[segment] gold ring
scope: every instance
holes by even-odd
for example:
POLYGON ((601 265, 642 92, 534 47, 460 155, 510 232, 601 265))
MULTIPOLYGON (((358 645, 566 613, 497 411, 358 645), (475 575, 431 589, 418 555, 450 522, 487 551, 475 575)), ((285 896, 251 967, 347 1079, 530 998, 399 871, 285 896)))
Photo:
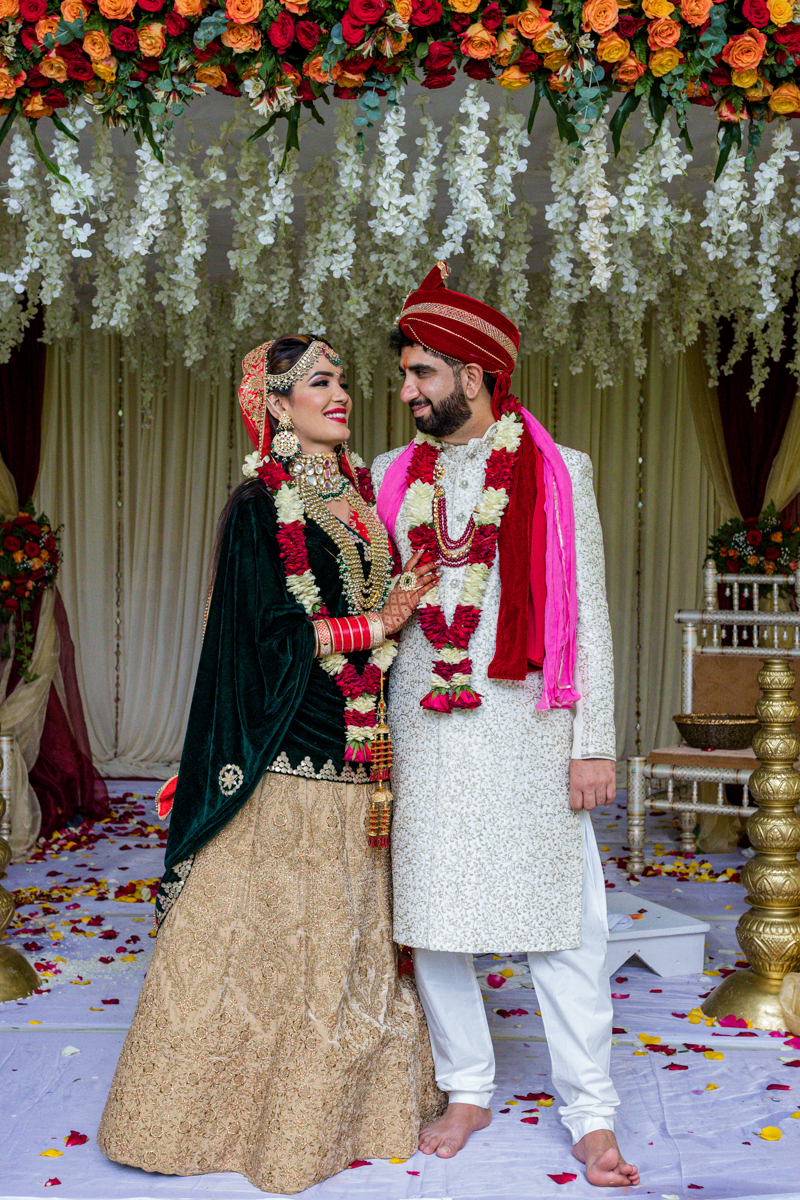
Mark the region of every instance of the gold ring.
POLYGON ((415 591, 419 587, 416 575, 413 571, 404 571, 399 578, 399 585, 401 590, 408 592, 415 591))

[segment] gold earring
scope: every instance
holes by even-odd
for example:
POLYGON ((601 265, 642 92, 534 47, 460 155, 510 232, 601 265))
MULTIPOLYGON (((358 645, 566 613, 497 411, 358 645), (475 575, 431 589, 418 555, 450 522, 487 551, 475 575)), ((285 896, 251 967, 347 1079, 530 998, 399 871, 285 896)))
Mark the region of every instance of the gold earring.
POLYGON ((280 418, 277 431, 272 440, 271 449, 274 455, 283 459, 290 459, 298 453, 300 446, 291 418, 287 413, 283 412, 280 418))

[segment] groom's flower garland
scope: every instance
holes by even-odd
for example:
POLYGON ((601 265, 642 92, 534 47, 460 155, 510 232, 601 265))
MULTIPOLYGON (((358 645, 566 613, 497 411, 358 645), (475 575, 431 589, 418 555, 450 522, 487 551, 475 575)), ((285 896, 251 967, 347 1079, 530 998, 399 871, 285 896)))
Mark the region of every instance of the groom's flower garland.
MULTIPOLYGON (((481 697, 472 686, 472 660, 468 655, 469 643, 480 621, 490 571, 496 555, 500 524, 507 505, 524 426, 519 411, 519 402, 510 397, 492 435, 491 449, 486 466, 483 490, 473 516, 476 528, 465 569, 458 603, 449 627, 439 601, 438 585, 423 598, 417 611, 421 629, 439 654, 432 667, 432 689, 421 701, 422 707, 439 712, 449 712, 455 708, 473 709, 481 705, 481 697)), ((433 519, 434 473, 442 444, 424 434, 418 434, 407 476, 409 485, 406 500, 410 542, 415 551, 423 549, 435 560, 439 554, 433 519)))
MULTIPOLYGON (((338 653, 319 659, 320 666, 331 676, 345 700, 345 760, 357 763, 370 762, 382 673, 388 670, 397 653, 397 643, 391 638, 372 651, 365 667, 360 673, 344 654, 338 653)), ((331 615, 324 604, 309 563, 304 530, 306 524, 303 504, 296 481, 274 460, 266 457, 255 471, 265 482, 275 499, 279 526, 277 537, 286 575, 287 588, 302 606, 310 619, 331 615)), ((369 472, 364 463, 350 452, 355 469, 358 490, 366 502, 373 504, 374 500, 369 472)), ((245 462, 251 466, 252 454, 245 462)))

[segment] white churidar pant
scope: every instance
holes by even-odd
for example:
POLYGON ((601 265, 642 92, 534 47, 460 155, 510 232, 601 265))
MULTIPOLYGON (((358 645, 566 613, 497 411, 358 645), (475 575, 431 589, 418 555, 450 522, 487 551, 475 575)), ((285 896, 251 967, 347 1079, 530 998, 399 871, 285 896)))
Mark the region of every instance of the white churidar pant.
MULTIPOLYGON (((584 860, 581 944, 575 949, 529 953, 528 959, 551 1058, 553 1085, 565 1103, 558 1110, 575 1143, 592 1130, 614 1128, 614 1113, 620 1101, 609 1076, 612 1017, 612 1006, 607 968, 607 922, 603 874, 589 813, 580 813, 584 860)), ((471 955, 414 948, 414 964, 418 990, 428 1022, 438 1086, 450 1095, 448 1100, 488 1107, 494 1090, 495 1061, 485 1010, 471 955)))

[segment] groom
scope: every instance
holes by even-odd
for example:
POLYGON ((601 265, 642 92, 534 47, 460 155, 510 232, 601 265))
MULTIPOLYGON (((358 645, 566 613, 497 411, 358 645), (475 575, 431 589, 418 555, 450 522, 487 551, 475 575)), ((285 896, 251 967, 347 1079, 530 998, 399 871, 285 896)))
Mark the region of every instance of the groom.
POLYGON ((412 947, 417 985, 427 1015, 439 1087, 450 1095, 447 1112, 420 1134, 423 1152, 452 1158, 473 1131, 489 1125, 494 1073, 493 1049, 472 956, 494 951, 527 952, 551 1056, 553 1082, 564 1102, 559 1111, 590 1182, 602 1186, 638 1185, 638 1171, 621 1157, 613 1131, 618 1097, 609 1076, 612 1009, 607 970, 604 878, 588 811, 615 797, 612 646, 605 591, 602 537, 592 485, 591 463, 584 454, 557 445, 508 392, 520 334, 511 321, 476 298, 446 289, 447 266, 439 262, 405 304, 390 341, 400 360, 401 398, 410 407, 419 433, 410 447, 379 456, 373 467, 379 512, 405 558, 421 547, 440 564, 441 579, 404 630, 391 682, 395 814, 392 843, 395 941, 412 947))

